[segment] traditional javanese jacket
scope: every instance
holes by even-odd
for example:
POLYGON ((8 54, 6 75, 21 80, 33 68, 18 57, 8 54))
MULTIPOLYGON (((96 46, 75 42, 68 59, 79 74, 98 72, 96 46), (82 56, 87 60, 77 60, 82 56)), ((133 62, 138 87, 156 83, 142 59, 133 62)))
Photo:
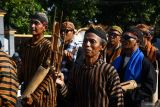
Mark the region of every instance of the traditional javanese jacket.
POLYGON ((99 59, 95 64, 91 65, 87 65, 84 61, 79 64, 79 63, 74 65, 73 69, 70 74, 68 84, 63 87, 60 89, 63 96, 70 102, 70 106, 68 107, 123 107, 123 95, 122 90, 120 84, 120 80, 118 74, 114 68, 114 67, 109 64, 105 63, 103 60, 99 59))
MULTIPOLYGON (((33 43, 31 39, 22 45, 20 51, 20 56, 22 60, 22 68, 19 74, 19 78, 22 83, 23 81, 22 88, 22 92, 24 91, 31 80, 35 74, 39 66, 47 67, 47 61, 50 55, 50 49, 51 44, 50 41, 44 38, 43 38, 38 41, 33 43)), ((55 82, 53 79, 51 74, 48 74, 39 86, 32 95, 33 101, 32 107, 55 107, 56 103, 56 91, 55 82)))

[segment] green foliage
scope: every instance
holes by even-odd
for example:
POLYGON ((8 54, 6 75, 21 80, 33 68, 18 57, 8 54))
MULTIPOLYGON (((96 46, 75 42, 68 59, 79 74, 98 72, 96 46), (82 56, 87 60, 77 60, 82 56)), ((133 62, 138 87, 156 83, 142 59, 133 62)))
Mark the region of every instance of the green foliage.
POLYGON ((58 9, 59 10, 61 11, 58 11, 59 15, 58 13, 59 16, 58 17, 62 16, 61 15, 62 10, 63 12, 63 21, 68 20, 74 22, 77 27, 79 26, 81 27, 86 24, 86 22, 90 19, 94 18, 96 15, 96 14, 100 12, 98 8, 97 9, 97 4, 98 0, 68 0, 70 1, 66 0, 62 0, 58 1, 55 0, 54 2, 58 9))
POLYGON ((17 30, 18 33, 29 33, 29 18, 30 14, 31 14, 36 11, 42 11, 43 9, 39 3, 38 3, 34 0, 4 0, 0 5, 1 9, 5 10, 6 12, 7 10, 7 13, 5 17, 5 26, 11 27, 17 30))
POLYGON ((99 6, 100 8, 101 6, 100 11, 102 11, 102 13, 96 16, 98 17, 100 22, 105 24, 106 25, 113 25, 115 24, 123 27, 124 28, 131 25, 135 25, 139 23, 145 23, 151 25, 157 25, 159 21, 160 23, 160 18, 157 17, 160 15, 159 9, 160 10, 159 4, 160 6, 160 0, 125 0, 118 1, 110 0, 106 0, 103 2, 108 2, 108 4, 104 4, 99 6))
POLYGON ((69 16, 72 21, 73 19, 73 22, 80 22, 76 24, 80 26, 83 25, 87 24, 86 23, 89 19, 93 19, 99 11, 96 4, 97 4, 97 0, 79 0, 79 2, 77 2, 75 7, 73 11, 69 10, 71 11, 71 16, 69 16))
POLYGON ((150 0, 140 0, 134 3, 128 4, 126 7, 125 5, 121 7, 121 8, 117 13, 117 14, 119 18, 118 20, 122 27, 123 26, 127 26, 139 23, 146 23, 152 25, 156 24, 155 23, 156 17, 158 16, 159 12, 157 11, 159 7, 158 5, 160 4, 159 0, 154 0, 156 1, 150 0))
POLYGON ((48 33, 51 32, 52 27, 52 23, 54 15, 54 8, 51 8, 53 5, 57 7, 56 21, 60 21, 62 14, 62 10, 63 12, 63 21, 67 20, 71 21, 75 24, 77 28, 85 26, 90 19, 96 18, 98 19, 98 23, 101 23, 107 25, 117 24, 123 27, 139 23, 146 23, 148 24, 158 26, 156 25, 160 23, 160 17, 159 19, 160 13, 159 14, 160 6, 159 8, 160 2, 160 0, 130 0, 126 3, 127 0, 119 0, 121 1, 115 0, 2 0, 0 4, 1 9, 8 11, 5 17, 5 25, 9 25, 17 30, 17 33, 29 33, 29 15, 36 11, 42 11, 46 10, 48 14, 49 20, 49 28, 48 33))

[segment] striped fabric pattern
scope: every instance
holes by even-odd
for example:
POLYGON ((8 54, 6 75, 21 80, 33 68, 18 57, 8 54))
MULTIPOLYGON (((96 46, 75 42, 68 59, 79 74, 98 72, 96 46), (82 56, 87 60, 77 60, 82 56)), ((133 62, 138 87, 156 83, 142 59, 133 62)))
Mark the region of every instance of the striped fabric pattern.
POLYGON ((108 64, 101 60, 99 60, 96 64, 92 66, 88 66, 84 64, 80 65, 76 65, 73 70, 71 74, 70 73, 69 83, 67 88, 64 86, 61 90, 62 95, 65 96, 70 96, 71 106, 76 107, 123 107, 124 104, 123 99, 123 93, 120 84, 120 80, 118 75, 114 67, 109 64, 108 64), (67 90, 68 88, 68 92, 67 90))
POLYGON ((56 92, 57 91, 55 87, 57 86, 53 83, 55 83, 53 80, 51 75, 47 75, 47 76, 36 90, 32 95, 33 99, 34 97, 35 104, 34 102, 32 106, 35 107, 55 107, 56 105, 56 95, 57 97, 56 92), (36 102, 41 102, 39 103, 36 102), (47 87, 47 91, 46 89, 47 87))
POLYGON ((0 51, 0 107, 15 107, 16 101, 17 101, 17 97, 18 85, 19 85, 18 81, 17 72, 16 65, 7 54, 2 51, 0 51))
MULTIPOLYGON (((36 43, 33 43, 30 41, 23 46, 22 45, 22 49, 20 55, 21 56, 23 65, 22 70, 23 72, 18 73, 20 74, 22 78, 19 79, 23 82, 24 82, 24 86, 25 88, 33 77, 39 66, 42 65, 44 68, 46 65, 47 59, 49 58, 50 52, 50 46, 51 42, 45 38, 42 39, 36 43)), ((55 105, 55 83, 51 77, 51 75, 50 75, 45 78, 36 90, 32 95, 33 99, 34 99, 33 103, 33 107, 54 107, 55 105)))
POLYGON ((21 47, 20 53, 19 53, 22 60, 23 65, 22 66, 22 70, 19 72, 21 73, 19 77, 20 77, 21 81, 24 81, 26 86, 27 84, 28 86, 28 84, 33 77, 35 73, 40 65, 45 66, 46 64, 46 62, 49 56, 50 48, 50 41, 44 38, 42 39, 36 43, 35 44, 30 41, 32 40, 30 40, 26 43, 24 43, 21 47))

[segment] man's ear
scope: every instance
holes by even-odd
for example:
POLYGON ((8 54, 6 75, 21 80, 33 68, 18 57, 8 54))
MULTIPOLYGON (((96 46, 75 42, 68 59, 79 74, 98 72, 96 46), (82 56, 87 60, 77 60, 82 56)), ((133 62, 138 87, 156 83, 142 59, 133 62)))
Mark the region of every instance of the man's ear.
POLYGON ((48 25, 45 25, 45 30, 48 29, 48 25))
POLYGON ((44 31, 46 31, 48 27, 48 25, 44 25, 44 31))
POLYGON ((102 39, 102 49, 100 50, 104 50, 106 48, 107 44, 107 42, 106 41, 102 39))
POLYGON ((101 48, 102 52, 106 47, 106 45, 102 45, 101 48))
POLYGON ((45 28, 45 32, 48 28, 48 24, 46 22, 42 22, 42 23, 45 28))

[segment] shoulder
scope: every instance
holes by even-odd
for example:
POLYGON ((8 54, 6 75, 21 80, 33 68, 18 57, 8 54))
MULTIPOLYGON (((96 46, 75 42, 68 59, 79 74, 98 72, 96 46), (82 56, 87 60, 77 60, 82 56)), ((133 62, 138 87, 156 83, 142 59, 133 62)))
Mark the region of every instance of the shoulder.
POLYGON ((84 58, 82 58, 80 59, 75 61, 74 65, 72 65, 76 68, 78 68, 84 65, 84 58))
POLYGON ((147 57, 144 56, 143 60, 142 61, 143 66, 146 67, 148 65, 152 65, 152 64, 147 57))
POLYGON ((42 44, 51 45, 51 41, 49 39, 43 38, 41 42, 42 44))
POLYGON ((106 80, 110 83, 116 83, 116 81, 120 81, 120 80, 117 70, 113 67, 115 66, 110 65, 112 64, 106 63, 104 61, 103 65, 105 66, 103 70, 103 74, 106 80))
POLYGON ((154 71, 154 67, 152 63, 151 63, 147 57, 143 57, 145 58, 142 60, 142 71, 146 71, 144 72, 150 71, 154 71))
POLYGON ((49 40, 45 38, 43 38, 40 43, 39 46, 42 50, 46 50, 50 49, 51 45, 51 44, 50 40, 49 40))
POLYGON ((156 49, 156 58, 159 59, 160 59, 160 50, 158 49, 156 49))
POLYGON ((117 73, 116 68, 115 70, 114 66, 109 63, 102 61, 101 66, 100 68, 103 69, 103 72, 108 75, 112 74, 117 73))
POLYGON ((0 51, 0 60, 6 60, 10 61, 10 56, 6 53, 2 51, 0 51))
POLYGON ((17 71, 16 70, 17 67, 15 62, 14 61, 9 55, 2 51, 0 51, 0 61, 1 59, 0 64, 1 67, 7 66, 5 67, 12 69, 13 71, 17 71))

